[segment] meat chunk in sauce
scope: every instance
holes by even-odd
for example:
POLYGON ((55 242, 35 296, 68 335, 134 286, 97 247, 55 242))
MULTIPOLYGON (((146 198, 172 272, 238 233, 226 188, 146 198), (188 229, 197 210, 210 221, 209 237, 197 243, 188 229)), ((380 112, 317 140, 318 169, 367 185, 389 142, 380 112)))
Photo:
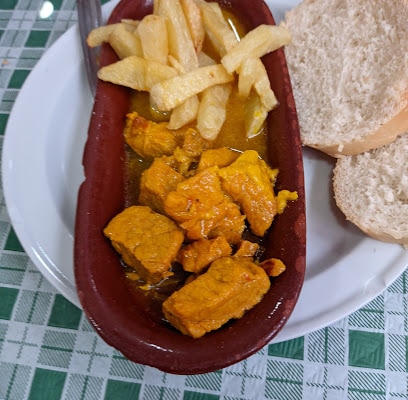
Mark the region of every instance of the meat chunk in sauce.
POLYGON ((205 169, 213 166, 217 166, 221 168, 229 165, 238 158, 240 154, 239 152, 231 150, 225 147, 221 147, 223 148, 211 149, 207 150, 202 153, 200 160, 197 167, 197 171, 201 171, 205 169))
POLYGON ((178 256, 177 260, 182 266, 185 271, 191 272, 197 274, 201 273, 215 260, 219 258, 231 255, 232 249, 224 236, 220 236, 210 240, 204 239, 195 241, 181 249, 178 256))
POLYGON ((222 191, 218 171, 218 167, 212 167, 198 173, 182 182, 177 186, 177 190, 169 193, 164 203, 166 214, 176 221, 180 227, 186 230, 186 235, 190 240, 210 239, 220 236, 224 236, 229 243, 234 244, 239 242, 243 231, 245 227, 245 216, 242 215, 238 206, 222 191))
POLYGON ((167 123, 158 123, 145 119, 136 112, 132 112, 127 115, 126 125, 124 131, 125 142, 138 154, 143 158, 148 159, 165 155, 171 155, 177 147, 178 143, 177 139, 173 132, 167 129, 167 123))
POLYGON ((192 155, 187 152, 182 148, 177 147, 173 154, 170 156, 163 157, 164 162, 165 162, 176 171, 186 178, 194 175, 195 171, 193 167, 198 161, 198 157, 192 155))
POLYGON ((270 169, 266 163, 261 159, 256 151, 248 150, 241 155, 230 165, 224 168, 220 169, 219 173, 221 180, 223 190, 230 195, 233 200, 240 205, 242 211, 246 216, 248 222, 253 233, 261 237, 265 234, 266 230, 271 226, 273 219, 277 212, 277 206, 273 186, 278 171, 270 169))
POLYGON ((258 265, 264 269, 268 276, 275 277, 279 276, 282 273, 286 270, 286 266, 282 261, 282 260, 274 258, 270 258, 270 259, 265 260, 258 265))
POLYGON ((183 133, 183 143, 182 147, 183 151, 191 157, 199 157, 203 151, 211 147, 213 145, 208 141, 203 138, 197 129, 187 128, 183 133))
POLYGON ((184 179, 183 175, 174 170, 163 158, 156 158, 150 167, 142 173, 140 185, 139 204, 149 206, 154 210, 164 214, 164 202, 169 192, 176 190, 178 184, 181 183, 184 179))
POLYGON ((196 173, 196 166, 203 151, 210 146, 209 142, 202 138, 200 134, 196 129, 188 128, 183 131, 181 129, 178 133, 182 136, 182 147, 177 147, 172 155, 165 157, 166 163, 185 177, 190 177, 196 173))
POLYGON ((259 244, 257 243, 251 242, 247 240, 242 240, 239 245, 238 250, 234 253, 234 257, 255 257, 260 248, 259 244))
POLYGON ((123 211, 112 219, 104 230, 104 234, 111 240, 113 246, 122 257, 123 261, 129 266, 135 269, 142 279, 151 284, 160 282, 163 279, 172 275, 171 268, 171 264, 175 259, 184 239, 184 235, 181 229, 172 220, 165 216, 158 213, 153 212, 150 207, 144 206, 131 206, 123 211))
POLYGON ((165 316, 170 323, 184 334, 197 338, 201 337, 206 333, 219 328, 231 319, 242 317, 245 311, 250 309, 259 302, 270 287, 270 280, 262 268, 245 258, 223 257, 214 261, 206 272, 171 295, 163 304, 163 311, 165 316))

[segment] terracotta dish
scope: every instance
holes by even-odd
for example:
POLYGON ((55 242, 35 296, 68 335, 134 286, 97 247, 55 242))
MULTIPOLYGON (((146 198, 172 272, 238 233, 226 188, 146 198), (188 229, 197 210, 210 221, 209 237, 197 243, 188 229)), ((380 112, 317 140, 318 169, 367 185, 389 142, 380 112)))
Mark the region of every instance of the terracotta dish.
MULTIPOLYGON (((306 239, 306 229, 302 154, 296 110, 283 51, 279 50, 263 58, 270 77, 272 87, 281 105, 268 116, 268 154, 270 164, 280 170, 276 190, 285 189, 298 192, 299 199, 288 206, 284 213, 276 218, 266 240, 267 250, 265 256, 281 258, 288 268, 282 275, 273 279, 271 288, 261 302, 240 319, 232 321, 220 329, 197 339, 185 336, 174 329, 164 320, 159 306, 147 296, 132 289, 127 284, 120 258, 102 232, 109 220, 124 208, 124 167, 125 150, 122 133, 129 100, 128 89, 99 81, 83 161, 86 179, 80 188, 78 200, 75 239, 75 274, 78 293, 83 308, 89 320, 101 337, 132 361, 157 368, 163 371, 176 374, 193 374, 204 373, 223 368, 247 358, 267 344, 282 328, 290 316, 298 298, 304 280, 306 239)), ((250 29, 260 24, 275 24, 267 5, 262 0, 221 0, 221 5, 232 10, 242 21, 246 21, 250 29)), ((109 23, 116 22, 123 18, 139 19, 152 11, 152 0, 122 0, 112 13, 109 23)), ((105 65, 115 61, 116 57, 110 47, 102 48, 101 64, 105 65)))

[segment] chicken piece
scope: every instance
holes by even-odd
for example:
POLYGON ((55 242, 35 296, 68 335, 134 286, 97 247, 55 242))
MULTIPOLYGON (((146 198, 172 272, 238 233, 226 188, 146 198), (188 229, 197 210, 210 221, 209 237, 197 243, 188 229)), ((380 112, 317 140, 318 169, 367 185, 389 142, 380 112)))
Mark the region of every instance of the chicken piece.
POLYGON ((113 246, 122 257, 123 261, 129 266, 135 269, 142 279, 151 284, 157 283, 173 274, 170 270, 172 263, 175 259, 184 239, 184 235, 181 229, 171 220, 165 216, 152 211, 150 207, 144 206, 131 206, 120 213, 111 220, 104 230, 104 234, 111 240, 113 246))
POLYGON ((260 247, 258 243, 251 242, 247 240, 242 240, 239 245, 238 250, 234 253, 234 257, 248 257, 252 258, 255 257, 256 253, 257 253, 260 247))
POLYGON ((196 274, 202 273, 212 262, 219 258, 231 255, 232 250, 231 247, 223 235, 216 238, 209 240, 204 239, 195 241, 181 249, 176 260, 181 263, 185 271, 192 272, 196 274))
POLYGON ((207 272, 199 276, 191 282, 172 294, 163 304, 163 312, 168 321, 184 334, 197 338, 201 337, 206 333, 219 328, 231 319, 242 317, 245 312, 258 304, 271 285, 269 278, 263 269, 247 259, 239 259, 231 257, 222 257, 212 263, 207 272))
POLYGON ((215 149, 210 149, 203 152, 197 167, 197 171, 201 171, 205 169, 213 166, 217 166, 221 168, 229 165, 238 158, 240 154, 239 152, 231 150, 226 147, 223 147, 215 149))
POLYGON ((218 167, 211 167, 189 178, 182 182, 177 186, 177 190, 169 193, 164 203, 166 214, 178 223, 180 227, 186 230, 186 235, 190 240, 211 239, 220 236, 224 236, 230 244, 234 244, 240 241, 245 225, 245 216, 241 215, 239 208, 221 189, 220 180, 218 174, 218 167))
POLYGON ((171 155, 177 147, 177 140, 172 131, 167 128, 167 124, 163 122, 157 123, 146 119, 142 117, 136 112, 128 113, 124 133, 126 143, 138 154, 143 158, 148 159, 165 155, 171 155))
POLYGON ((161 158, 156 158, 150 167, 142 173, 140 185, 139 204, 150 206, 153 210, 164 214, 164 201, 170 191, 176 190, 178 184, 184 180, 183 176, 166 163, 165 159, 161 158))
POLYGON ((276 178, 277 170, 270 169, 266 163, 261 159, 256 151, 252 150, 248 150, 238 157, 238 159, 229 166, 222 168, 219 172, 222 188, 235 202, 239 204, 243 213, 245 214, 251 230, 256 235, 262 237, 271 225, 274 217, 277 212, 277 208, 273 185, 276 178))

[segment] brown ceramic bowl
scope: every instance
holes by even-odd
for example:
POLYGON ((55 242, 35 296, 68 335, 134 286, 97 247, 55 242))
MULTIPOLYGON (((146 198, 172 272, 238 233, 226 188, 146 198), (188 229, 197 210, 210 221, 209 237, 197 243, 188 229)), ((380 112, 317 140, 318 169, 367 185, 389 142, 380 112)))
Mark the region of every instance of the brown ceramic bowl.
MULTIPOLYGON (((129 99, 127 89, 99 81, 83 160, 86 178, 79 191, 77 211, 75 245, 75 272, 77 289, 82 306, 89 320, 102 338, 132 361, 157 368, 166 372, 178 374, 193 374, 204 373, 223 368, 246 358, 265 346, 283 327, 295 306, 303 283, 305 264, 305 214, 303 168, 297 116, 283 51, 279 50, 263 58, 271 80, 271 85, 281 105, 268 116, 269 163, 280 170, 276 189, 285 188, 298 191, 299 199, 288 206, 284 213, 276 218, 267 238, 267 257, 280 257, 288 267, 284 274, 272 280, 271 288, 260 303, 241 318, 199 339, 194 339, 183 335, 170 326, 163 318, 159 307, 145 295, 130 289, 126 282, 120 258, 102 232, 108 221, 124 208, 124 144, 122 134, 129 99)), ((266 4, 260 0, 220 0, 222 6, 229 8, 252 28, 260 24, 275 24, 266 4)), ((152 0, 123 0, 112 13, 109 22, 116 22, 123 18, 139 19, 152 11, 152 0)), ((101 64, 105 65, 117 59, 108 45, 102 49, 101 64)))

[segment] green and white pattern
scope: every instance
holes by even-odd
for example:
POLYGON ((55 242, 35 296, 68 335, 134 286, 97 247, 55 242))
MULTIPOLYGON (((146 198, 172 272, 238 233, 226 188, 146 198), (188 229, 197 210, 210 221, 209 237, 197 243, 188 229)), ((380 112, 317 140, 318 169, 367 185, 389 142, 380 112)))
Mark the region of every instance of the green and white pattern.
MULTIPOLYGON (((408 358, 407 354, 408 334, 408 272, 404 273, 381 295, 348 317, 330 326, 300 338, 267 346, 249 359, 220 371, 198 376, 177 376, 163 373, 158 370, 129 362, 121 354, 104 343, 94 332, 81 310, 69 302, 46 281, 24 252, 13 230, 0 191, 0 400, 69 400, 131 399, 196 400, 223 400, 262 399, 289 400, 338 400, 342 399, 393 400, 408 398, 408 358)), ((0 0, 0 127, 1 143, 14 101, 26 78, 46 49, 76 21, 75 0, 52 0, 54 11, 47 19, 38 18, 44 0, 0 0)))

